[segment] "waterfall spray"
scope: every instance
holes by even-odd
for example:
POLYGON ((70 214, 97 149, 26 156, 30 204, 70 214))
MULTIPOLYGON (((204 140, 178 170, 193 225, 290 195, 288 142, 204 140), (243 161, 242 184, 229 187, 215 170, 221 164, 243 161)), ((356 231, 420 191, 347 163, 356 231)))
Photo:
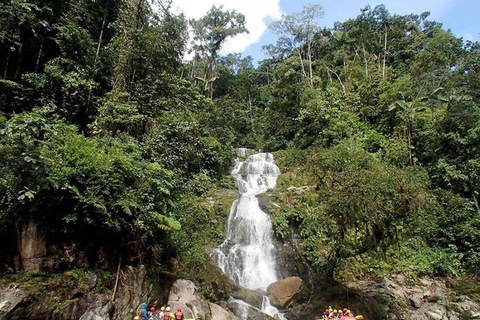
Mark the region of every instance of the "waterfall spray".
MULTIPOLYGON (((261 210, 257 195, 275 187, 277 178, 280 173, 279 169, 274 163, 273 156, 269 153, 261 153, 250 155, 243 162, 239 158, 245 158, 248 153, 248 149, 237 149, 237 157, 236 164, 231 174, 235 177, 240 194, 240 198, 233 202, 228 219, 226 232, 227 238, 215 251, 213 255, 221 269, 237 284, 252 290, 259 289, 266 290, 268 285, 278 280, 271 231, 271 221, 269 215, 261 210)), ((286 319, 271 305, 265 296, 262 311, 271 315, 278 314, 280 318, 286 319)))

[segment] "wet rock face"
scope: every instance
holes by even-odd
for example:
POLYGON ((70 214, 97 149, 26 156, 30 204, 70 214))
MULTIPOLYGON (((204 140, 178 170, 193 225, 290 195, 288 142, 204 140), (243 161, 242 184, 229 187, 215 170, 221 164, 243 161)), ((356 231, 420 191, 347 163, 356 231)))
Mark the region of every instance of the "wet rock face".
POLYGON ((283 309, 291 302, 297 298, 304 295, 306 293, 307 289, 302 279, 298 277, 290 277, 273 283, 268 286, 267 291, 271 300, 271 304, 281 309, 283 309))
POLYGON ((156 287, 148 281, 148 273, 146 269, 142 264, 138 267, 127 266, 123 269, 119 287, 115 297, 115 309, 111 319, 115 320, 132 319, 137 313, 139 307, 142 302, 146 302, 150 306, 161 306, 162 298, 167 296, 169 284, 165 284, 165 286, 156 287))
POLYGON ((243 289, 233 293, 231 297, 242 300, 257 308, 261 308, 263 300, 264 293, 263 293, 256 291, 247 289, 243 289))
POLYGON ((233 313, 224 309, 218 305, 211 303, 209 303, 211 315, 211 319, 214 320, 239 320, 238 316, 237 318, 233 313))
POLYGON ((192 281, 178 280, 173 283, 169 282, 154 285, 149 278, 146 268, 141 265, 137 267, 127 266, 121 270, 117 289, 115 293, 104 290, 100 287, 99 276, 94 273, 87 275, 71 289, 71 278, 62 276, 54 278, 49 278, 44 284, 45 288, 35 292, 27 288, 22 288, 20 284, 11 284, 0 288, 0 320, 7 319, 16 319, 42 320, 49 319, 76 320, 119 320, 132 319, 137 315, 140 304, 145 301, 149 307, 160 307, 168 301, 173 313, 181 307, 186 319, 194 318, 198 320, 240 320, 234 314, 227 309, 220 306, 201 299, 196 293, 196 289, 192 281))
POLYGON ((21 303, 23 303, 27 296, 26 292, 19 288, 15 286, 10 286, 0 291, 0 320, 5 319, 8 314, 13 310, 21 303))
POLYGON ((67 320, 88 319, 107 320, 133 319, 141 302, 146 301, 150 305, 158 305, 167 294, 168 286, 164 287, 165 293, 149 284, 147 271, 144 266, 135 267, 127 266, 122 270, 118 288, 114 300, 111 293, 107 293, 103 291, 97 291, 97 284, 98 276, 94 273, 85 278, 84 283, 80 282, 75 289, 68 290, 70 284, 64 284, 62 277, 50 279, 48 283, 44 283, 45 290, 34 292, 25 290, 19 285, 12 284, 5 287, 0 287, 0 320, 7 319, 18 319, 43 320, 52 318, 67 320))
POLYGON ((268 315, 264 313, 259 309, 245 303, 241 301, 234 299, 230 299, 228 303, 228 305, 229 309, 233 311, 235 314, 240 315, 243 319, 256 320, 274 320, 275 318, 268 315))
POLYGON ((177 280, 172 285, 168 299, 168 304, 174 313, 180 307, 186 319, 191 318, 203 320, 210 319, 217 320, 240 320, 234 314, 226 310, 215 304, 204 301, 196 294, 196 290, 193 282, 186 280, 177 280))
POLYGON ((471 319, 480 312, 480 306, 468 297, 463 295, 458 295, 446 286, 446 280, 442 279, 425 277, 418 279, 411 279, 401 275, 393 275, 383 279, 383 281, 360 281, 348 284, 349 288, 360 291, 365 295, 366 299, 374 304, 382 305, 387 316, 387 319, 396 320, 450 320, 471 319))
POLYGON ((25 271, 38 271, 43 263, 46 253, 46 248, 45 241, 41 233, 32 219, 30 219, 22 228, 20 235, 20 254, 23 267, 25 271))

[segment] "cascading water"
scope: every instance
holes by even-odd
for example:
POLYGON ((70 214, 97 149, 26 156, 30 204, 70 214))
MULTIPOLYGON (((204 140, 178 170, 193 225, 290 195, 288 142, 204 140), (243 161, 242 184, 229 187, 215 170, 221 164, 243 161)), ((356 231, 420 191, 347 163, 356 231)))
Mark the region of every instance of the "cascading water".
MULTIPOLYGON (((275 187, 277 178, 280 173, 279 168, 274 164, 273 157, 270 153, 260 153, 251 155, 244 161, 240 161, 239 157, 244 157, 249 153, 246 148, 237 149, 237 157, 236 164, 231 174, 235 177, 240 194, 240 198, 233 202, 228 219, 226 232, 227 238, 215 251, 213 255, 221 269, 237 284, 252 290, 259 289, 266 290, 268 285, 278 280, 275 263, 274 250, 271 235, 271 223, 270 218, 260 207, 257 195, 275 187)), ((272 316, 278 314, 281 319, 286 319, 276 308, 270 305, 268 298, 264 297, 262 311, 272 316)), ((239 315, 246 319, 246 314, 239 315)))

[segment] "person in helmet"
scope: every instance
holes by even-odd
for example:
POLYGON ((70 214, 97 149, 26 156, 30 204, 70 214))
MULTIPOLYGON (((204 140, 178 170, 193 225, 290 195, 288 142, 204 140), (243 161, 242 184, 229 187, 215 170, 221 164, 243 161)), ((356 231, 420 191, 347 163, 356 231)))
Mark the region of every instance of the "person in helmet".
POLYGON ((328 318, 331 319, 333 318, 334 314, 333 315, 333 310, 330 306, 329 311, 328 318))
POLYGON ((153 319, 154 315, 155 308, 153 307, 151 307, 149 311, 147 313, 149 319, 153 319))
POLYGON ((140 314, 139 312, 140 320, 147 320, 149 319, 147 309, 147 305, 144 301, 141 305, 140 314))
POLYGON ((347 310, 347 315, 353 317, 354 315, 352 311, 351 310, 347 310))
POLYGON ((325 311, 323 313, 323 319, 329 319, 330 317, 330 309, 325 309, 325 311))
POLYGON ((329 310, 328 308, 326 309, 325 310, 322 315, 322 319, 328 319, 329 314, 329 310))
POLYGON ((183 320, 184 318, 184 314, 182 312, 181 308, 178 308, 176 313, 174 314, 175 318, 175 320, 183 320))
POLYGON ((174 317, 173 313, 170 312, 171 309, 168 305, 165 310, 164 317, 163 315, 163 320, 167 320, 174 319, 174 317))
POLYGON ((161 320, 163 319, 163 316, 165 312, 165 308, 163 305, 158 312, 157 314, 157 318, 161 320))

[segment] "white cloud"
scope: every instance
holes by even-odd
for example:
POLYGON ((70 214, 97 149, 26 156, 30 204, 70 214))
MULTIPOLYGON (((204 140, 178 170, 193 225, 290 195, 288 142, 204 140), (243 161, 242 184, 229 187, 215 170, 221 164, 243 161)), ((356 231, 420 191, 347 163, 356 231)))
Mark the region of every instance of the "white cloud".
POLYGON ((264 21, 265 18, 279 19, 282 13, 279 4, 279 0, 173 0, 172 4, 172 8, 182 11, 188 19, 193 18, 197 19, 203 16, 213 5, 218 6, 223 5, 224 9, 237 11, 244 14, 246 18, 246 27, 250 32, 247 34, 241 34, 227 40, 221 51, 223 54, 243 51, 250 45, 259 41, 262 35, 268 27, 264 21))

